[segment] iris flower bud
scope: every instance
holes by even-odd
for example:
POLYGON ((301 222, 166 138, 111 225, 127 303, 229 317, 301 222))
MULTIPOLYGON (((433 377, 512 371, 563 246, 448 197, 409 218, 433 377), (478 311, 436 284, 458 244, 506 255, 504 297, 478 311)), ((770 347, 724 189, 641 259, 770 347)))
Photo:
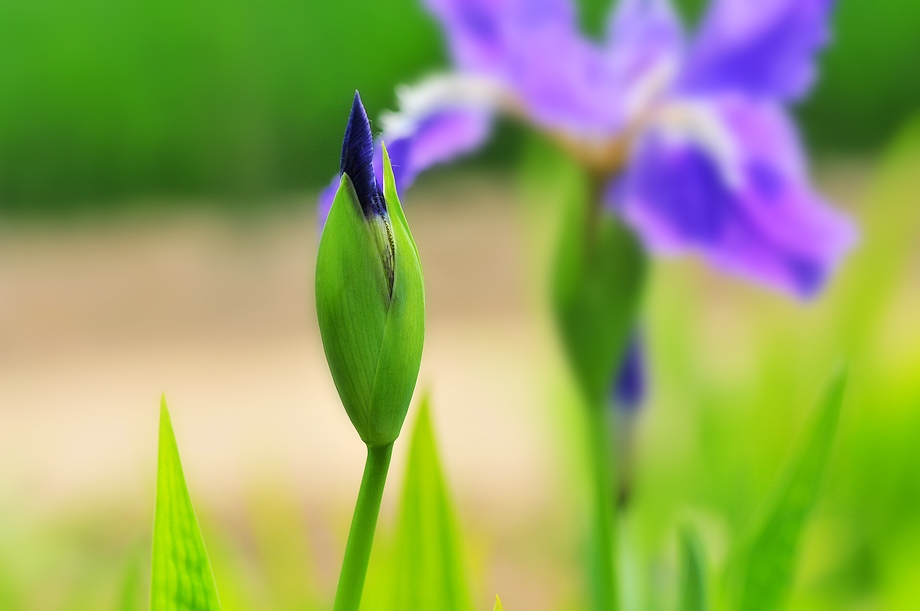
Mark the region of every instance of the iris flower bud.
POLYGON ((378 185, 373 166, 374 143, 368 119, 357 92, 344 136, 341 160, 341 180, 320 240, 316 272, 316 308, 326 357, 338 392, 350 419, 364 442, 371 448, 390 444, 398 437, 417 381, 423 343, 425 303, 422 271, 417 250, 398 198, 388 153, 383 149, 383 189, 378 185))

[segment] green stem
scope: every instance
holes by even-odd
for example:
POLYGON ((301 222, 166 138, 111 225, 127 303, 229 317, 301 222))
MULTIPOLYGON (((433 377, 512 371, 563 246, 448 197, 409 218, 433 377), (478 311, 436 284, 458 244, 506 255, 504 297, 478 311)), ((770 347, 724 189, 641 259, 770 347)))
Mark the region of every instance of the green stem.
POLYGON ((383 446, 368 448, 368 455, 347 543, 334 604, 334 611, 358 611, 362 595, 380 507, 393 447, 392 443, 383 446))
POLYGON ((588 407, 588 437, 590 478, 592 501, 592 542, 594 546, 591 587, 593 611, 614 611, 618 606, 616 559, 616 538, 615 515, 613 500, 615 486, 612 464, 611 442, 613 434, 610 419, 609 409, 603 405, 593 405, 588 407))

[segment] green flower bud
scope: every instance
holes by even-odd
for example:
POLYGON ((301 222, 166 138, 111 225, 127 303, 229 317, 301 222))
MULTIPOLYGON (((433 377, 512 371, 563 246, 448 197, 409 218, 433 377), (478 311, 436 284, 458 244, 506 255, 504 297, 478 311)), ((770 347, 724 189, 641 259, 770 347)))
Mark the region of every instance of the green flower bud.
POLYGON ((316 272, 316 303, 318 320, 326 356, 336 387, 350 419, 364 442, 371 447, 392 443, 399 435, 417 380, 424 338, 424 286, 419 256, 399 201, 389 157, 383 148, 384 186, 382 193, 377 187, 372 165, 373 145, 366 117, 357 95, 343 146, 342 176, 320 240, 316 272))

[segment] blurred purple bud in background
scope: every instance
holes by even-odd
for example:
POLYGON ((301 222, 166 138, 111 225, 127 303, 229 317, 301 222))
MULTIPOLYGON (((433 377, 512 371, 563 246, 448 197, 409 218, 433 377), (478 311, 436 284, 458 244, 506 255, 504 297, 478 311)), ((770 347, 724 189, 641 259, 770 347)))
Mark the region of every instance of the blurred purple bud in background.
POLYGON ((634 412, 641 406, 645 398, 647 386, 647 367, 641 334, 638 330, 634 330, 629 340, 614 381, 611 396, 613 404, 619 411, 634 412))

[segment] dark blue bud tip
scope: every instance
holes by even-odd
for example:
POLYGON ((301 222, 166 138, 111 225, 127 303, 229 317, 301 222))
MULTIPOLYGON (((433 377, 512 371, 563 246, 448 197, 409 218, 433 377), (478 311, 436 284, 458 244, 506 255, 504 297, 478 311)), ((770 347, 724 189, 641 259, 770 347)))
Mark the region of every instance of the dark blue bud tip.
POLYGON ((365 217, 370 218, 375 215, 383 216, 386 212, 385 200, 376 180, 373 164, 374 148, 373 136, 367 115, 358 92, 356 91, 353 104, 343 140, 340 167, 340 173, 348 175, 353 184, 365 217))

